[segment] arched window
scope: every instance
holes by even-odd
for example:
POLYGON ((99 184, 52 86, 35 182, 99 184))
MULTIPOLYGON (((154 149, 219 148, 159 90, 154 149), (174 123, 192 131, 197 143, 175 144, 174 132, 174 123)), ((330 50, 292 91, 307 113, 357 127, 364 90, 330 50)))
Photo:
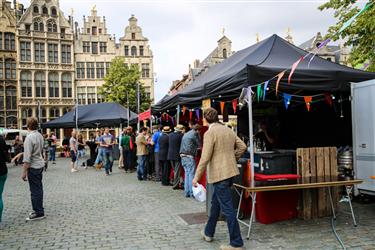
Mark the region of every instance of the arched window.
POLYGON ((40 115, 38 114, 39 112, 37 109, 37 117, 41 118, 40 119, 40 123, 46 123, 47 121, 47 113, 46 109, 42 107, 41 109, 40 107, 40 115))
POLYGON ((226 59, 227 57, 227 51, 224 47, 223 52, 223 58, 226 59))
POLYGON ((62 76, 62 93, 63 97, 72 97, 72 78, 70 73, 64 73, 62 76))
POLYGON ((59 97, 59 77, 57 73, 50 73, 48 79, 49 77, 49 97, 59 97))
POLYGON ((53 20, 48 20, 47 23, 47 28, 48 32, 57 32, 57 25, 55 21, 53 20))
POLYGON ((131 49, 131 56, 137 56, 137 50, 136 46, 132 46, 131 49))
POLYGON ((22 118, 21 116, 22 120, 22 127, 25 128, 26 128, 27 123, 26 125, 27 119, 28 117, 32 117, 33 116, 32 111, 32 109, 30 108, 24 108, 26 109, 22 109, 22 114, 21 112, 22 118))
POLYGON ((55 7, 52 7, 51 10, 51 15, 53 16, 57 16, 57 11, 55 7))
POLYGON ((69 112, 70 112, 70 108, 69 107, 65 107, 63 110, 63 115, 64 115, 69 112))
POLYGON ((43 21, 39 18, 35 19, 34 20, 33 28, 34 26, 34 31, 38 31, 43 32, 44 30, 44 26, 43 21))
POLYGON ((47 7, 43 7, 43 14, 48 15, 48 8, 47 7))
POLYGON ((24 97, 32 97, 32 84, 31 73, 28 71, 22 71, 21 74, 20 78, 21 80, 21 96, 24 97))
POLYGON ((17 108, 17 102, 16 87, 10 86, 6 88, 6 107, 7 111, 12 110, 16 110, 17 108))
POLYGON ((0 127, 5 127, 5 121, 4 117, 0 116, 0 127))
POLYGON ((35 74, 35 83, 36 93, 36 97, 46 97, 46 87, 45 74, 42 72, 38 72, 36 73, 35 74))
POLYGON ((49 119, 52 120, 56 119, 56 118, 60 117, 60 110, 57 108, 50 108, 49 113, 49 119))
POLYGON ((17 117, 15 116, 7 116, 7 123, 6 127, 9 128, 17 128, 17 117))
POLYGON ((33 9, 33 13, 38 14, 39 12, 39 7, 38 6, 34 6, 33 9))
POLYGON ((7 59, 5 62, 5 79, 10 80, 15 80, 16 78, 16 64, 15 60, 11 59, 7 59))
POLYGON ((4 107, 5 103, 5 100, 4 89, 2 85, 0 88, 0 112, 3 112, 5 105, 4 107))

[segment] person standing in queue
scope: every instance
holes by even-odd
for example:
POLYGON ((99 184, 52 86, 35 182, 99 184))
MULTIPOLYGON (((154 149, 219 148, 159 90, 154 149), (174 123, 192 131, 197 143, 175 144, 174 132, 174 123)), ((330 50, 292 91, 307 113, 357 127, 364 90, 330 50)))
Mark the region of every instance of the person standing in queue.
POLYGON ((147 180, 147 172, 145 168, 146 166, 146 159, 148 154, 146 136, 147 132, 147 128, 143 127, 140 130, 138 135, 136 139, 137 151, 138 164, 137 169, 137 176, 139 181, 146 180, 147 180))
POLYGON ((154 133, 152 137, 152 143, 154 146, 154 158, 155 170, 154 168, 155 174, 155 180, 156 182, 160 182, 161 180, 161 174, 159 160, 159 138, 161 134, 160 128, 157 124, 154 128, 154 133))
POLYGON ((172 187, 175 190, 179 188, 180 182, 181 176, 180 178, 181 172, 181 160, 179 152, 180 150, 181 142, 183 135, 182 130, 185 129, 183 125, 178 124, 175 128, 175 131, 169 135, 168 161, 169 160, 174 172, 173 173, 174 175, 172 187))
POLYGON ((2 220, 2 214, 4 205, 3 204, 2 194, 4 189, 5 184, 7 177, 8 170, 7 167, 6 163, 9 162, 10 162, 10 157, 8 147, 2 135, 0 135, 0 224, 2 220))
POLYGON ((37 119, 33 117, 29 117, 27 120, 27 128, 30 133, 26 138, 24 144, 24 151, 23 158, 24 156, 23 172, 21 177, 23 181, 28 181, 30 187, 32 208, 33 210, 26 219, 28 221, 39 220, 44 218, 43 195, 43 186, 42 179, 44 164, 45 164, 44 159, 43 153, 44 139, 42 135, 37 131, 38 127, 38 123, 37 119))
POLYGON ((166 127, 163 127, 162 133, 159 138, 159 163, 162 169, 162 185, 166 186, 170 185, 169 181, 170 171, 170 165, 168 159, 169 139, 169 135, 168 135, 171 131, 170 127, 168 126, 164 126, 166 127))
POLYGON ((112 149, 115 142, 115 140, 112 134, 110 134, 109 129, 109 127, 105 127, 104 134, 101 136, 100 141, 100 146, 103 147, 103 153, 102 151, 103 156, 103 160, 105 168, 106 175, 108 176, 112 171, 113 160, 112 149))
POLYGON ((208 242, 212 242, 214 235, 216 226, 221 210, 224 215, 227 222, 230 238, 230 245, 220 247, 221 250, 236 250, 244 249, 239 224, 237 220, 235 211, 233 207, 231 187, 233 183, 233 177, 239 175, 239 171, 237 167, 237 161, 246 150, 246 145, 232 130, 219 122, 218 113, 214 108, 208 108, 203 111, 204 122, 209 124, 209 129, 204 135, 203 148, 202 155, 192 185, 196 187, 198 182, 201 179, 207 167, 207 179, 208 183, 212 183, 214 190, 212 198, 210 216, 204 230, 201 231, 202 239, 208 242))
POLYGON ((71 172, 73 173, 78 171, 77 166, 77 154, 78 150, 77 145, 76 132, 74 129, 71 133, 71 137, 69 141, 70 154, 71 160, 71 172))
POLYGON ((122 135, 120 144, 122 149, 123 160, 123 164, 125 171, 125 173, 129 173, 129 172, 131 165, 131 154, 130 143, 131 139, 129 131, 127 128, 125 128, 122 135))

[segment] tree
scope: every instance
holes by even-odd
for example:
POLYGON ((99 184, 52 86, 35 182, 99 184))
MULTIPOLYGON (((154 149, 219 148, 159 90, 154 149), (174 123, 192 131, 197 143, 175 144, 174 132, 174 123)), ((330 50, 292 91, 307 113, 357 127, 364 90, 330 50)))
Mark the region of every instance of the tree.
MULTIPOLYGON (((334 40, 341 39, 339 38, 346 40, 345 45, 353 47, 349 59, 349 63, 354 66, 366 63, 369 63, 368 71, 375 71, 375 36, 374 38, 375 30, 375 15, 374 0, 369 1, 373 3, 367 10, 357 17, 355 21, 348 27, 338 35, 334 36, 334 40)), ((328 2, 318 7, 320 10, 331 9, 335 10, 334 17, 338 19, 336 25, 329 27, 327 36, 331 36, 337 32, 343 25, 347 21, 353 16, 361 10, 355 5, 356 0, 329 0, 328 2)))
POLYGON ((137 84, 141 85, 140 86, 140 111, 142 112, 150 108, 151 100, 146 94, 144 86, 140 82, 140 71, 136 64, 129 67, 124 63, 124 59, 120 57, 116 57, 116 58, 112 60, 111 65, 109 71, 105 78, 105 83, 99 89, 99 94, 103 96, 104 100, 108 102, 115 102, 119 103, 127 108, 127 91, 129 96, 129 104, 130 108, 133 112, 137 112, 137 84))

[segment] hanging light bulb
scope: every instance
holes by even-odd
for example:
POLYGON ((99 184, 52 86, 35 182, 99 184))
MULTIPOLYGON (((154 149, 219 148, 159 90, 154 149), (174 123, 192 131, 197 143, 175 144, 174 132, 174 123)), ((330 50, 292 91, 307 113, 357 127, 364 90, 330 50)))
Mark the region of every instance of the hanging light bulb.
POLYGON ((335 100, 336 99, 334 95, 332 95, 332 100, 335 100))
POLYGON ((340 107, 340 118, 344 118, 343 109, 343 102, 341 94, 340 97, 340 101, 339 99, 340 107))
POLYGON ((269 91, 269 87, 267 87, 267 91, 269 91))

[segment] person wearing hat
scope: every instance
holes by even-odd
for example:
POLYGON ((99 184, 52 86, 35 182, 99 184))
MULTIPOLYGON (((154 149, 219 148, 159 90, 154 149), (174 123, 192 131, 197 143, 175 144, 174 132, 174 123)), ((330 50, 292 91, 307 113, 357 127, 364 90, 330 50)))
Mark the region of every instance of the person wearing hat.
POLYGON ((169 142, 168 159, 170 162, 174 172, 173 185, 172 184, 173 189, 178 189, 179 187, 180 182, 181 166, 181 160, 179 152, 183 135, 182 131, 184 130, 184 126, 179 124, 175 127, 175 131, 169 135, 169 142))
POLYGON ((158 141, 159 143, 159 163, 162 169, 162 185, 167 186, 169 185, 170 165, 168 160, 169 140, 169 134, 171 130, 169 126, 165 126, 162 130, 162 134, 160 136, 158 141))

